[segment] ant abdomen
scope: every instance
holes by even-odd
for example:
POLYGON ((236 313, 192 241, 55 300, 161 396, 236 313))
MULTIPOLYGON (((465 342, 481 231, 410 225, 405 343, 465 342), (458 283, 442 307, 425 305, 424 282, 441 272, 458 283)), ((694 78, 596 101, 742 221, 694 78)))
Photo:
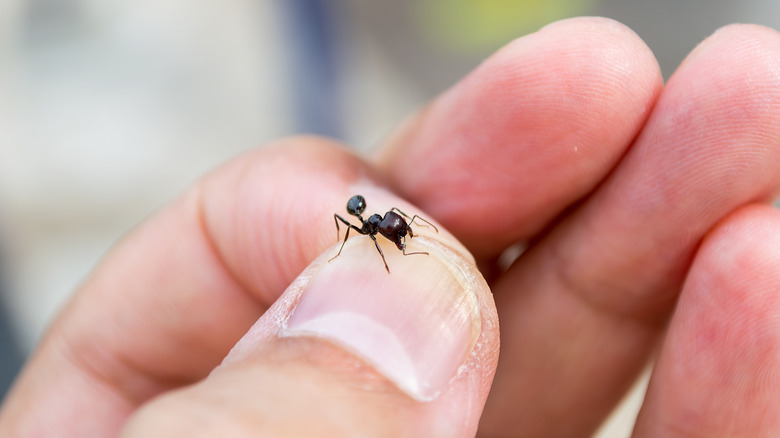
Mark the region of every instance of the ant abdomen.
POLYGON ((381 234, 389 240, 395 243, 398 248, 403 250, 402 239, 407 235, 407 229, 410 229, 405 220, 399 215, 394 212, 390 211, 385 214, 378 226, 379 233, 381 234))

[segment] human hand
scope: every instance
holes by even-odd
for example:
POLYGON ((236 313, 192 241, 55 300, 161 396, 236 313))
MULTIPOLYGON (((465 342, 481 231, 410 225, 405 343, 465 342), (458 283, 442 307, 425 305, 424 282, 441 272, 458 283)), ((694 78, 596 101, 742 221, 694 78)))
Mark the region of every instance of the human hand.
POLYGON ((415 117, 368 163, 323 140, 294 138, 240 157, 209 175, 175 203, 125 238, 87 281, 49 331, 0 411, 0 435, 7 436, 222 436, 473 436, 490 388, 479 431, 482 436, 586 436, 597 427, 644 366, 662 336, 664 340, 635 436, 763 436, 779 428, 780 330, 776 292, 780 279, 780 214, 755 202, 770 200, 779 186, 780 40, 775 32, 757 27, 729 27, 713 35, 691 54, 664 90, 656 62, 644 44, 626 28, 601 18, 558 22, 507 46, 415 117), (409 243, 432 254, 403 257, 392 245, 382 244, 392 273, 388 276, 369 238, 351 238, 341 256, 327 264, 335 251, 332 216, 358 191, 367 197, 369 213, 381 213, 394 206, 436 220, 467 246, 487 275, 501 320, 501 360, 491 389, 498 346, 495 307, 470 258, 442 227, 440 234, 418 225, 409 243), (509 268, 501 269, 496 257, 520 241, 529 247, 509 268), (390 190, 418 205, 413 208, 390 190))

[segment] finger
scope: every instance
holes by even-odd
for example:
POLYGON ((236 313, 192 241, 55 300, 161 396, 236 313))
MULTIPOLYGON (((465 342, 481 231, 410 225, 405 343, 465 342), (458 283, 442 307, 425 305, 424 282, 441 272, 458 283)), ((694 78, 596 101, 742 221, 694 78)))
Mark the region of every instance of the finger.
POLYGON ((730 216, 707 237, 697 255, 689 273, 653 374, 648 392, 634 432, 636 437, 750 437, 773 436, 780 428, 780 418, 776 414, 780 409, 780 256, 780 213, 770 207, 748 206, 730 216))
POLYGON ((591 191, 614 166, 639 131, 661 89, 662 80, 657 63, 647 46, 628 28, 611 20, 596 18, 579 18, 556 23, 512 43, 490 58, 466 78, 409 121, 388 147, 380 151, 377 159, 400 193, 422 207, 439 220, 478 256, 493 257, 514 243, 534 236, 565 208, 591 191))
POLYGON ((242 156, 213 173, 168 208, 126 237, 88 280, 50 329, 0 411, 0 435, 108 436, 115 433, 127 416, 141 403, 160 392, 201 379, 223 359, 226 353, 305 266, 333 242, 333 206, 342 206, 352 193, 351 184, 370 182, 371 171, 355 157, 330 143, 309 139, 294 139, 242 156))
MULTIPOLYGON (((410 251, 427 253, 404 256, 392 243, 384 239, 379 242, 392 273, 388 274, 371 239, 349 239, 340 255, 329 262, 335 250, 326 252, 305 271, 235 347, 220 367, 201 383, 154 400, 129 421, 124 437, 185 436, 320 436, 465 437, 474 435, 497 361, 498 345, 497 318, 489 289, 471 259, 460 254, 460 249, 440 242, 435 231, 407 240, 410 251)), ((386 210, 400 201, 374 193, 374 204, 386 210)))
POLYGON ((486 432, 509 430, 520 425, 528 436, 580 436, 592 432, 623 394, 647 358, 672 307, 690 261, 700 240, 723 216, 750 201, 768 199, 780 184, 780 115, 779 38, 775 32, 761 27, 733 26, 717 32, 698 47, 671 78, 639 138, 612 174, 587 201, 519 259, 493 287, 502 323, 502 355, 494 386, 482 420, 486 432), (532 404, 537 408, 533 413, 511 407, 532 404))

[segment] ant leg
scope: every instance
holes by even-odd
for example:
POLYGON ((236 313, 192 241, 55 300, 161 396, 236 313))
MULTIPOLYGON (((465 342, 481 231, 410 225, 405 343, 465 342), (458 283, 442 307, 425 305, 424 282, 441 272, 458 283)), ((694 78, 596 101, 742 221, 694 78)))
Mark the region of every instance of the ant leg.
POLYGON ((337 254, 332 258, 327 261, 329 262, 336 258, 340 255, 347 240, 349 235, 350 229, 355 229, 359 234, 364 234, 361 229, 355 226, 336 214, 334 214, 334 221, 336 222, 337 230, 337 242, 338 240, 338 235, 339 229, 338 220, 340 220, 347 225, 348 225, 347 230, 345 234, 345 237, 339 250, 337 254))
POLYGON ((393 207, 389 210, 391 211, 395 211, 402 215, 403 216, 408 219, 411 217, 396 207, 393 207))
POLYGON ((376 238, 372 234, 368 234, 371 239, 373 240, 378 251, 379 252, 383 262, 388 274, 390 274, 390 271, 385 259, 385 258, 376 238))
MULTIPOLYGON (((438 228, 433 224, 419 215, 416 215, 412 216, 410 221, 408 225, 411 225, 414 221, 415 219, 419 219, 424 222, 431 227, 438 233, 438 228)), ((394 207, 390 209, 393 211, 393 210, 397 212, 408 219, 410 216, 406 214, 399 209, 395 207, 394 207)))
POLYGON ((418 215, 414 215, 409 223, 410 226, 414 221, 415 219, 419 219, 424 222, 431 227, 438 233, 439 231, 437 227, 433 224, 427 220, 418 215))
POLYGON ((353 226, 352 225, 352 224, 337 214, 334 214, 334 221, 336 225, 337 231, 337 243, 339 240, 339 235, 340 229, 339 224, 339 220, 349 227, 353 226))
POLYGON ((339 250, 337 254, 332 258, 328 260, 328 264, 329 263, 340 255, 347 240, 349 235, 350 228, 348 227, 346 232, 345 237, 339 250))
POLYGON ((413 255, 429 255, 429 253, 427 252, 411 252, 407 253, 406 250, 406 245, 404 241, 402 252, 404 256, 413 255))

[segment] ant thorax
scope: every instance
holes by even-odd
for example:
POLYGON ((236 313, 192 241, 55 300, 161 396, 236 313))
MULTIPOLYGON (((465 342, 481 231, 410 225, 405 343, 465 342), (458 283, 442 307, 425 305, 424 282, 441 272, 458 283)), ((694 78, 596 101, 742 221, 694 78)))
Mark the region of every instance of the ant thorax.
POLYGON ((378 214, 374 214, 369 217, 367 221, 371 226, 375 228, 378 227, 382 220, 382 216, 378 214))

